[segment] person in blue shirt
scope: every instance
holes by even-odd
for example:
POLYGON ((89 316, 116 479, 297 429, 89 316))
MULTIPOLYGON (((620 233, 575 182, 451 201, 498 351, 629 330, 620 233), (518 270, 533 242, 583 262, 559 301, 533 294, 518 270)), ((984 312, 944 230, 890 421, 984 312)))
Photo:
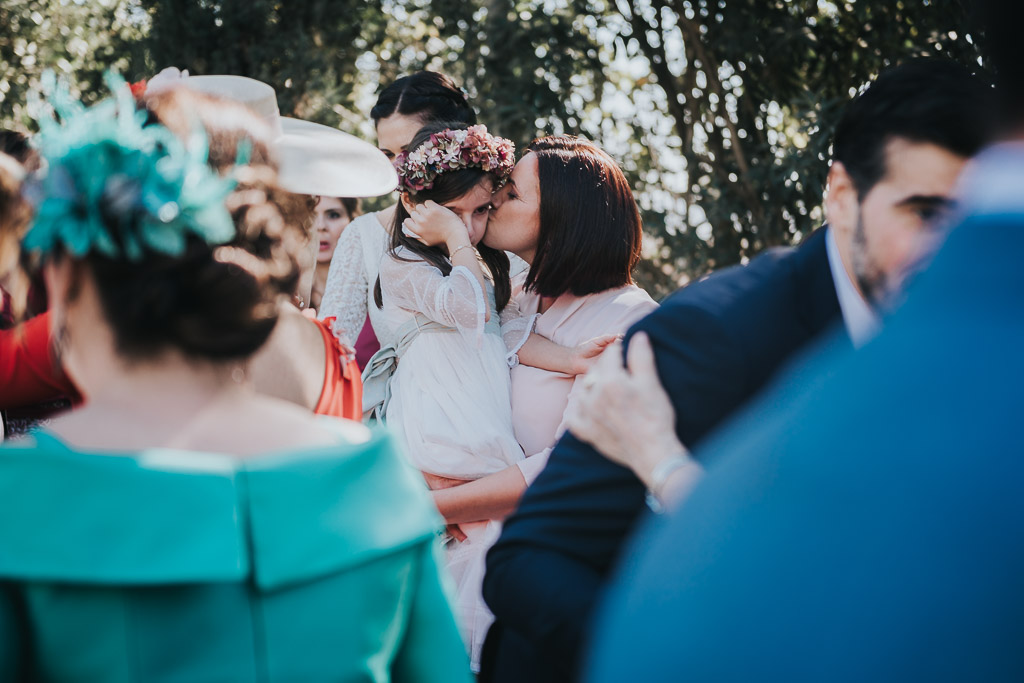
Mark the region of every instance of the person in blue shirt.
MULTIPOLYGON (((667 475, 663 489, 684 501, 673 513, 652 519, 630 545, 603 608, 589 652, 586 680, 595 683, 624 680, 771 681, 1024 681, 1021 614, 1024 609, 1024 459, 1024 435, 1019 428, 1024 359, 1019 351, 1024 337, 1024 204, 1019 189, 1024 183, 1024 53, 1015 32, 1021 21, 1019 4, 987 3, 987 38, 1014 139, 983 153, 964 180, 962 216, 928 268, 908 286, 905 302, 888 318, 878 336, 858 351, 829 338, 732 423, 694 453, 706 467, 702 478, 686 465, 667 475)), ((651 377, 651 356, 642 348, 630 355, 638 384, 651 377)), ((650 478, 650 464, 636 463, 637 472, 650 478)))

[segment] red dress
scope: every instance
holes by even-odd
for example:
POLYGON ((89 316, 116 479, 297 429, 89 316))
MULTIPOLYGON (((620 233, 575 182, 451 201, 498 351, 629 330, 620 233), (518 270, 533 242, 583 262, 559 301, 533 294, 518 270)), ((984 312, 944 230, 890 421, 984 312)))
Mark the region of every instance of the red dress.
POLYGON ((50 350, 49 313, 43 313, 12 329, 0 331, 0 410, 24 406, 64 396, 71 398, 76 403, 81 400, 75 387, 55 362, 50 350))
POLYGON ((318 327, 322 335, 326 350, 326 363, 323 389, 319 400, 314 410, 315 414, 336 416, 360 421, 362 417, 362 388, 361 375, 352 350, 341 343, 332 332, 335 317, 329 317, 323 320, 312 320, 318 327))

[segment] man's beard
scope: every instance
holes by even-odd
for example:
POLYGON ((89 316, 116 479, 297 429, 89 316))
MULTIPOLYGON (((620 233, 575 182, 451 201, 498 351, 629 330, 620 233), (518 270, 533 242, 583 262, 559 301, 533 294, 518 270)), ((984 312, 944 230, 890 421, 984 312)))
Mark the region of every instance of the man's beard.
POLYGON ((852 260, 854 273, 858 287, 871 307, 876 310, 882 309, 895 292, 889 277, 877 266, 871 257, 864 228, 862 212, 858 211, 857 221, 853 235, 852 246, 852 260))

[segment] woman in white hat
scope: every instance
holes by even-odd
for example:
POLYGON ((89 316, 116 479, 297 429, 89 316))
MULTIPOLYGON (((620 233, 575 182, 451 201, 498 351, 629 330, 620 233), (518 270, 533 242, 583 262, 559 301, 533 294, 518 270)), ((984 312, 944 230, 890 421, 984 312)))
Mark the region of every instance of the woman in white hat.
MULTIPOLYGON (((279 185, 287 191, 308 197, 307 210, 292 218, 304 229, 305 247, 302 251, 301 275, 291 302, 282 301, 279 321, 272 336, 246 368, 259 391, 297 404, 318 413, 359 420, 362 413, 361 382, 350 345, 331 317, 318 321, 303 313, 309 301, 316 270, 318 240, 313 237, 312 213, 318 196, 373 196, 391 192, 398 180, 386 157, 370 144, 338 130, 307 121, 280 116, 273 87, 253 79, 230 75, 189 76, 167 69, 149 82, 145 96, 147 102, 165 97, 166 93, 184 88, 242 103, 269 125, 273 138, 271 150, 279 166, 279 185)), ((187 134, 189 107, 165 102, 163 108, 181 136, 187 134)), ((221 119, 214 107, 201 120, 207 130, 216 129, 221 119)), ((234 159, 213 159, 216 165, 229 165, 234 159)))

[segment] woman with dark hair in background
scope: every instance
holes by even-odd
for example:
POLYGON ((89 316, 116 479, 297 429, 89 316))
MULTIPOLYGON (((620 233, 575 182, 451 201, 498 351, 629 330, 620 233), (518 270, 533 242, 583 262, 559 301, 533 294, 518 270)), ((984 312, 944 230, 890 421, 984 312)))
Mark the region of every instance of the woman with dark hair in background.
POLYGON ((39 143, 49 168, 38 193, 42 200, 23 247, 42 258, 57 347, 68 373, 90 398, 88 404, 19 442, 0 447, 0 518, 19 521, 0 527, 0 670, 16 680, 286 680, 469 681, 465 656, 437 574, 433 512, 423 490, 384 434, 373 436, 360 424, 312 416, 308 411, 253 391, 240 367, 266 341, 278 320, 280 293, 298 278, 298 247, 276 191, 276 171, 266 152, 271 129, 247 124, 232 149, 220 150, 245 162, 223 177, 208 166, 200 129, 184 141, 137 110, 124 86, 117 97, 87 110, 64 95, 53 102, 63 122, 42 121, 39 143))
POLYGON ((274 88, 257 80, 230 75, 217 75, 182 77, 172 72, 158 87, 159 76, 151 79, 142 99, 159 121, 173 130, 182 139, 187 139, 198 120, 210 138, 210 164, 222 171, 232 166, 238 138, 255 125, 281 131, 268 151, 278 162, 278 184, 289 191, 274 194, 286 212, 290 234, 300 258, 297 280, 284 283, 277 324, 269 340, 248 362, 245 369, 259 392, 295 403, 319 414, 360 420, 362 413, 361 378, 350 347, 338 340, 333 319, 316 320, 303 312, 315 279, 320 241, 314 237, 314 215, 318 194, 346 192, 371 196, 391 192, 396 182, 396 174, 385 156, 370 144, 335 129, 303 120, 279 117, 274 88))
MULTIPOLYGON (((358 367, 363 368, 377 349, 394 341, 394 330, 390 329, 373 303, 373 284, 377 278, 380 262, 388 248, 390 227, 394 220, 395 205, 378 212, 362 215, 351 222, 342 235, 334 252, 318 314, 319 319, 335 316, 348 344, 355 346, 358 367)), ((404 151, 418 130, 429 122, 476 123, 476 115, 462 90, 447 75, 426 71, 421 71, 399 79, 382 90, 370 114, 375 124, 379 148, 392 160, 404 151)))
POLYGON ((317 242, 316 269, 310 299, 309 307, 319 312, 326 285, 331 262, 339 239, 350 223, 362 213, 360 199, 353 197, 338 197, 318 196, 315 202, 313 227, 314 233, 313 237, 317 242))

